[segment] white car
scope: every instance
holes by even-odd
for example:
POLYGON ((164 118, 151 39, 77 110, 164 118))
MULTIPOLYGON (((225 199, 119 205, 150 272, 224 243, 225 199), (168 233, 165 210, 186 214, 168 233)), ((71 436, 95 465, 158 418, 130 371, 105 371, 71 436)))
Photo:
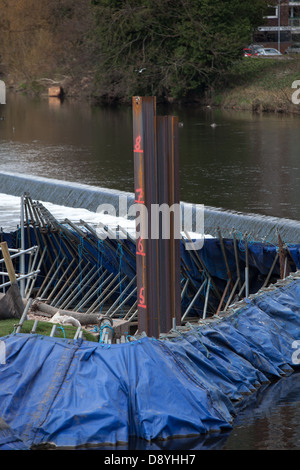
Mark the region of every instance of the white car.
POLYGON ((260 48, 262 49, 257 49, 257 51, 256 51, 258 56, 280 56, 282 55, 281 52, 276 49, 272 48, 260 48))

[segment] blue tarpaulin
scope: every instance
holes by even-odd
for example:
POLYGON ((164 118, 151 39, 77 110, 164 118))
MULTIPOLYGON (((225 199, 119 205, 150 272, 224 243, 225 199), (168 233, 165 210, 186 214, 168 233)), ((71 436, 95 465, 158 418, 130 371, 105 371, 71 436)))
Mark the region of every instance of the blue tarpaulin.
POLYGON ((17 439, 1 438, 0 428, 0 449, 13 445, 17 448, 20 443, 26 448, 51 442, 59 447, 81 445, 126 442, 133 436, 147 440, 164 439, 171 437, 199 435, 230 430, 236 413, 234 404, 258 390, 262 385, 289 375, 298 367, 295 357, 295 341, 300 339, 300 279, 296 275, 286 283, 252 297, 222 318, 210 319, 173 338, 156 340, 146 337, 124 344, 102 344, 79 340, 69 340, 30 334, 14 334, 1 338, 3 355, 0 364, 0 415, 17 439))

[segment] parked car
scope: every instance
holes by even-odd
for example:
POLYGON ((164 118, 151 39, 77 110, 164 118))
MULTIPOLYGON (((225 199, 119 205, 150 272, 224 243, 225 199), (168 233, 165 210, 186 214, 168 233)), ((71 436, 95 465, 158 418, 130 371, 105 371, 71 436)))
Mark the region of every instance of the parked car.
POLYGON ((259 48, 261 49, 257 49, 257 52, 258 56, 280 56, 282 55, 281 52, 276 49, 272 48, 259 48))
POLYGON ((252 44, 248 47, 256 51, 258 49, 260 49, 264 47, 263 45, 252 44))
POLYGON ((300 53, 300 43, 296 43, 294 44, 293 44, 286 49, 285 53, 289 54, 300 53))
POLYGON ((252 55, 252 49, 248 48, 244 48, 243 51, 244 58, 245 57, 251 57, 252 55))
POLYGON ((251 48, 244 48, 243 51, 243 55, 246 57, 256 56, 258 55, 256 50, 251 48))
POLYGON ((258 55, 257 52, 258 49, 262 49, 264 47, 261 45, 251 44, 243 49, 243 55, 246 57, 256 56, 258 55))

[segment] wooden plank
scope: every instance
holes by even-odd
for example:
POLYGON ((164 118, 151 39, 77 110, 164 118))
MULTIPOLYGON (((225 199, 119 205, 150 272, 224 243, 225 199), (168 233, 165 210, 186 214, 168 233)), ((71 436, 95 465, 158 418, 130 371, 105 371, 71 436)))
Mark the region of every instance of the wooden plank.
POLYGON ((16 276, 14 268, 12 262, 9 252, 7 242, 6 243, 5 241, 0 243, 1 248, 7 271, 8 273, 10 282, 12 283, 16 281, 16 276))

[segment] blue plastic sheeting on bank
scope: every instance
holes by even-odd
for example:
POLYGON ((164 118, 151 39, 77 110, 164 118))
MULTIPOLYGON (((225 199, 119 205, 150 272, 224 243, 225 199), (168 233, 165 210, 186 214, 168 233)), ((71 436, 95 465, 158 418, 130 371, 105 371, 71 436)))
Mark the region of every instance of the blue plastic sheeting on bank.
POLYGON ((105 345, 79 340, 68 340, 36 335, 14 334, 0 339, 5 343, 5 359, 0 366, 0 416, 20 439, 26 448, 51 442, 59 446, 127 442, 131 436, 147 440, 164 439, 176 436, 206 435, 213 432, 230 431, 236 412, 236 406, 245 396, 250 396, 263 385, 292 373, 298 366, 294 356, 295 350, 294 341, 300 339, 300 279, 295 279, 286 284, 261 294, 242 304, 235 313, 195 327, 171 340, 155 340, 147 337, 124 344, 105 345))
POLYGON ((17 436, 7 424, 0 418, 0 450, 28 450, 28 449, 24 444, 21 439, 17 436))
POLYGON ((159 342, 146 338, 139 342, 129 343, 109 348, 91 344, 60 341, 50 338, 42 338, 26 335, 15 335, 5 339, 7 351, 7 364, 1 366, 1 397, 0 414, 21 437, 27 446, 44 442, 54 442, 59 446, 89 443, 128 441, 130 434, 150 440, 160 437, 166 438, 174 434, 182 435, 204 433, 211 430, 228 429, 229 413, 225 418, 221 415, 219 404, 212 401, 208 390, 201 384, 182 372, 163 350, 159 342))

